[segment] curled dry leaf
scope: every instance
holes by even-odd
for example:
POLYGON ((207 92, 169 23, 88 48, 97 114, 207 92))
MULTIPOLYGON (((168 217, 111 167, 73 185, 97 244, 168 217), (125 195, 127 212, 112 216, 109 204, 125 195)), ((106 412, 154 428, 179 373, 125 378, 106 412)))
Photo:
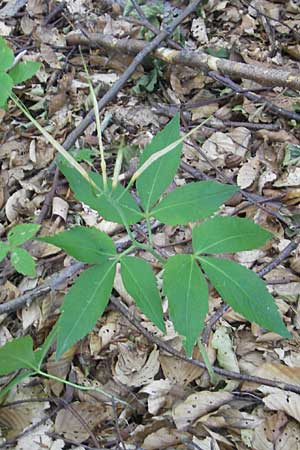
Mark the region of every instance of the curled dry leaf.
POLYGON ((193 422, 211 411, 215 410, 224 404, 229 403, 233 399, 233 395, 229 393, 225 392, 218 392, 202 391, 204 392, 195 393, 191 395, 183 402, 173 408, 172 415, 173 419, 178 430, 183 430, 190 426, 193 422))
POLYGON ((162 380, 155 380, 140 390, 140 392, 144 393, 149 394, 148 401, 148 410, 151 415, 156 415, 163 406, 170 407, 174 400, 179 398, 181 399, 185 396, 183 387, 175 384, 169 380, 160 379, 162 380))
POLYGON ((119 350, 118 359, 114 369, 114 377, 120 382, 125 385, 138 387, 146 384, 152 382, 159 369, 159 353, 156 347, 155 347, 148 356, 145 351, 140 350, 132 344, 119 344, 118 347, 119 350))
POLYGON ((66 222, 68 212, 69 208, 69 204, 66 201, 59 197, 55 196, 53 199, 52 206, 52 213, 54 216, 58 216, 60 217, 66 222))

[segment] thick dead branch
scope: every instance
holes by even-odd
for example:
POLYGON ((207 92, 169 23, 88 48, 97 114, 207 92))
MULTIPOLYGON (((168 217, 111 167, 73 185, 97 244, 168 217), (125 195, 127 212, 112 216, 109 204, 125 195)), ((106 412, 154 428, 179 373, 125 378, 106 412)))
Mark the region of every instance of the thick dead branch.
MULTIPOLYGON (((300 90, 300 79, 299 74, 295 71, 268 68, 260 65, 246 64, 219 58, 209 55, 201 51, 175 50, 161 47, 153 51, 153 56, 170 64, 175 64, 186 65, 193 68, 196 68, 206 73, 209 71, 215 71, 233 77, 237 77, 252 80, 263 85, 286 87, 291 89, 300 90)), ((129 54, 134 55, 143 50, 149 44, 145 41, 132 39, 118 39, 112 36, 99 33, 89 33, 89 39, 78 32, 72 32, 67 37, 67 41, 68 45, 81 45, 98 47, 100 46, 107 50, 116 50, 129 54)))

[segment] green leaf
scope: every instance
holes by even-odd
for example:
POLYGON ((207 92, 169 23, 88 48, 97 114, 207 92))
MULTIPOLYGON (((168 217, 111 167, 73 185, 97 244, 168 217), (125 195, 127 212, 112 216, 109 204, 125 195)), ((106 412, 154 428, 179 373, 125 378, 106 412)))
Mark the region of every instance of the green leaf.
POLYGON ((176 331, 181 335, 185 337, 183 344, 187 354, 191 356, 195 342, 203 328, 205 317, 208 311, 208 287, 204 277, 197 263, 192 255, 184 254, 179 254, 169 258, 165 266, 163 290, 168 299, 170 317, 171 317, 176 331))
POLYGON ((108 302, 111 292, 113 284, 116 264, 115 261, 107 261, 102 264, 88 269, 81 274, 76 281, 65 297, 58 324, 58 337, 56 357, 57 359, 77 341, 90 332, 103 312, 108 302))
POLYGON ((3 242, 0 241, 0 262, 5 258, 9 250, 9 246, 3 242))
MULTIPOLYGON (((7 100, 9 97, 12 91, 13 86, 13 82, 9 75, 5 73, 0 73, 0 87, 1 85, 0 94, 0 108, 4 108, 6 105, 7 100)), ((1 55, 0 57, 0 62, 1 60, 1 55)))
POLYGON ((80 226, 76 226, 68 230, 57 234, 53 236, 49 236, 37 238, 37 239, 51 244, 61 248, 74 258, 80 261, 92 264, 99 264, 116 255, 116 249, 113 241, 109 236, 93 227, 91 228, 80 226))
POLYGON ((14 227, 9 231, 8 236, 8 240, 11 246, 18 246, 24 243, 28 240, 32 238, 40 228, 40 225, 36 224, 19 224, 14 227))
POLYGON ((24 275, 33 276, 35 276, 35 262, 33 258, 25 249, 21 248, 15 248, 11 253, 11 262, 14 267, 17 271, 18 272, 24 275))
MULTIPOLYGON (((7 44, 5 40, 1 37, 0 38, 0 71, 3 71, 11 67, 14 61, 14 55, 13 51, 7 44)), ((2 89, 2 83, 1 85, 1 91, 2 89)))
POLYGON ((29 335, 24 337, 16 338, 0 348, 0 376, 13 372, 17 370, 25 368, 32 369, 36 369, 35 355, 33 351, 33 344, 32 339, 29 335))
POLYGON ((165 331, 165 327, 163 319, 163 314, 161 300, 157 287, 155 276, 149 264, 144 260, 140 258, 126 256, 121 258, 121 274, 124 285, 129 294, 133 297, 137 305, 143 312, 160 330, 165 331))
POLYGON ((45 340, 42 346, 42 347, 35 351, 35 355, 36 365, 39 369, 45 357, 53 342, 57 336, 58 328, 58 322, 56 322, 52 329, 45 340))
POLYGON ((25 62, 20 62, 18 63, 8 72, 10 77, 13 79, 14 85, 21 83, 31 78, 38 71, 41 66, 41 63, 33 61, 27 61, 25 62))
MULTIPOLYGON (((158 200, 160 196, 171 183, 179 166, 182 147, 182 144, 178 144, 175 149, 160 158, 149 166, 138 178, 136 184, 138 193, 145 212, 149 212, 154 203, 158 200)), ((140 166, 142 166, 149 157, 180 138, 179 129, 179 113, 172 119, 167 126, 152 139, 151 143, 146 146, 140 158, 140 166)))
POLYGON ((204 253, 224 253, 235 252, 254 249, 259 247, 265 244, 267 240, 271 238, 272 234, 248 219, 233 217, 214 217, 216 218, 209 219, 193 228, 192 238, 193 244, 193 249, 195 254, 204 253))
POLYGON ((211 181, 205 181, 201 182, 194 182, 177 188, 166 196, 153 210, 151 213, 154 217, 163 223, 173 225, 184 224, 198 220, 213 214, 223 203, 227 199, 239 189, 236 186, 226 185, 211 181))
POLYGON ((137 204, 131 196, 129 192, 124 189, 122 185, 118 184, 115 189, 112 189, 111 180, 108 180, 108 192, 104 191, 103 183, 101 175, 92 172, 88 173, 92 180, 95 182, 99 189, 97 190, 73 168, 69 166, 66 162, 61 162, 60 158, 59 168, 67 179, 77 199, 88 205, 93 209, 94 209, 107 220, 122 224, 126 221, 127 224, 131 224, 136 223, 141 220, 142 215, 137 204))
POLYGON ((208 277, 223 299, 236 311, 241 314, 250 321, 256 323, 267 330, 272 331, 284 337, 289 338, 290 334, 286 328, 281 318, 273 297, 268 292, 264 282, 252 271, 241 265, 229 260, 210 257, 200 257, 199 260, 208 277))

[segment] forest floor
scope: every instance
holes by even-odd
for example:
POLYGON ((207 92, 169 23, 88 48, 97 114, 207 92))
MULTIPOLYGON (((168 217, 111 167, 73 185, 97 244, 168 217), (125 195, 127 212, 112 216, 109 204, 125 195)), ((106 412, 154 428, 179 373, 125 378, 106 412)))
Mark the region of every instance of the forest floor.
MULTIPOLYGON (((68 142, 85 160, 82 165, 99 169, 98 141, 95 121, 83 122, 92 104, 79 45, 98 99, 106 99, 100 109, 107 169, 111 176, 119 147, 125 148, 121 179, 128 179, 144 146, 179 111, 182 134, 205 122, 193 135, 184 141, 180 169, 173 181, 173 187, 197 180, 213 180, 238 186, 239 190, 222 208, 223 215, 249 218, 274 234, 274 238, 261 249, 239 252, 229 257, 256 272, 268 266, 264 279, 293 338, 286 339, 265 330, 225 306, 216 291, 210 288, 209 311, 203 337, 211 363, 229 373, 229 377, 218 375, 214 384, 205 369, 196 365, 203 359, 195 347, 192 363, 185 359, 181 341, 168 318, 167 302, 163 303, 168 332, 164 335, 136 308, 117 274, 111 301, 91 332, 56 362, 52 346, 45 359, 45 369, 51 374, 81 385, 100 388, 117 399, 111 402, 100 392, 83 391, 56 381, 35 376, 18 383, 0 402, 0 447, 22 450, 52 449, 140 449, 263 450, 300 449, 300 301, 300 257, 298 243, 300 220, 300 77, 290 75, 300 70, 300 4, 295 0, 210 0, 201 2, 176 28, 174 34, 135 66, 132 75, 124 76, 138 50, 136 40, 141 40, 145 49, 154 38, 157 29, 169 26, 189 3, 182 1, 140 1, 135 7, 130 1, 56 0, 5 0, 0 3, 0 34, 23 60, 41 61, 41 67, 33 79, 16 88, 15 92, 38 121, 60 143, 68 142), (123 311, 117 307, 118 301, 130 308, 123 311), (172 349, 182 354, 182 359, 172 353, 172 349), (172 49, 168 55, 161 47, 172 49)), ((55 168, 56 151, 10 101, 7 110, 0 110, 0 233, 4 242, 10 229, 18 223, 41 223, 41 235, 54 234, 78 224, 96 227, 118 242, 126 239, 125 228, 107 220, 75 198, 65 178, 55 168)), ((68 272, 74 261, 56 246, 36 241, 24 245, 36 261, 36 277, 19 275, 6 257, 0 264, 0 346, 17 337, 31 335, 36 349, 43 344, 57 320, 63 299, 78 272, 68 272), (19 300, 18 307, 10 307, 10 302, 19 300), (43 291, 50 277, 53 282, 43 291)), ((153 232, 154 243, 169 255, 189 252, 193 224, 182 226, 157 226, 153 232)), ((160 283, 162 266, 146 254, 160 283)), ((0 378, 3 389, 12 378, 12 374, 0 378)))

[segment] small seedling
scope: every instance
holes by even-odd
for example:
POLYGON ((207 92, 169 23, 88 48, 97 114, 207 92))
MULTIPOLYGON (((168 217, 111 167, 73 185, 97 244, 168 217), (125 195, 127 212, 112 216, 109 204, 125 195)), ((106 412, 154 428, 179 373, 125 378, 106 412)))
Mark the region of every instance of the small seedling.
POLYGON ((8 239, 7 243, 0 241, 0 262, 9 254, 11 263, 16 270, 18 272, 24 275, 33 276, 35 275, 35 262, 29 252, 20 246, 33 237, 37 232, 40 226, 36 224, 19 224, 12 228, 9 232, 7 237, 8 239))
POLYGON ((0 92, 0 108, 5 109, 7 105, 7 101, 11 94, 14 86, 23 82, 31 78, 37 71, 41 65, 39 62, 30 61, 24 62, 19 62, 15 63, 15 59, 13 51, 7 44, 5 40, 0 36, 0 83, 1 87, 0 92))

